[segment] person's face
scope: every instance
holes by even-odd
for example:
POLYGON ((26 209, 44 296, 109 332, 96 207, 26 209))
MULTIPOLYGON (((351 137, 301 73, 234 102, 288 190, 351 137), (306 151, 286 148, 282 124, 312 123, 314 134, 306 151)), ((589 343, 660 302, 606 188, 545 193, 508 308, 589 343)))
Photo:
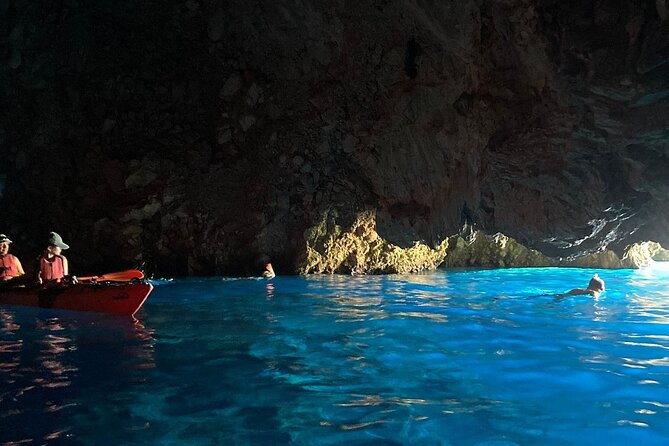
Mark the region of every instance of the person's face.
POLYGON ((8 253, 9 249, 9 243, 5 242, 0 242, 0 255, 5 255, 8 253))
POLYGON ((55 246, 51 245, 53 246, 49 246, 47 249, 48 252, 54 255, 60 255, 61 251, 62 251, 60 247, 55 246))

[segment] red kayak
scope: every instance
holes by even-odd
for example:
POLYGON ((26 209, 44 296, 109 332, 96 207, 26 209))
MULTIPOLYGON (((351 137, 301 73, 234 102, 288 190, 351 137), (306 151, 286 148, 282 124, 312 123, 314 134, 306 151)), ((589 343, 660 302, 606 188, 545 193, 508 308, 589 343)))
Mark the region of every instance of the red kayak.
POLYGON ((134 315, 141 307, 153 289, 152 283, 145 282, 101 282, 83 283, 72 285, 59 285, 47 287, 33 287, 0 289, 0 304, 21 305, 43 308, 97 312, 118 315, 134 315))

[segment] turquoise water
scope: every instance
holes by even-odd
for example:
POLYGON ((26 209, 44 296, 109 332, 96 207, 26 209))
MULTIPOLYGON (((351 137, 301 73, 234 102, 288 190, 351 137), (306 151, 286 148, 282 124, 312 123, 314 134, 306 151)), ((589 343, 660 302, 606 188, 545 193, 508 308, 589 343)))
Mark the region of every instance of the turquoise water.
POLYGON ((0 444, 149 445, 464 445, 493 446, 530 445, 666 445, 669 431, 669 268, 657 266, 648 270, 597 271, 607 282, 607 292, 597 300, 585 295, 556 300, 551 294, 586 285, 594 270, 562 269, 529 269, 432 272, 418 275, 369 277, 278 277, 271 281, 215 278, 160 282, 135 320, 129 318, 18 307, 0 307, 0 444))

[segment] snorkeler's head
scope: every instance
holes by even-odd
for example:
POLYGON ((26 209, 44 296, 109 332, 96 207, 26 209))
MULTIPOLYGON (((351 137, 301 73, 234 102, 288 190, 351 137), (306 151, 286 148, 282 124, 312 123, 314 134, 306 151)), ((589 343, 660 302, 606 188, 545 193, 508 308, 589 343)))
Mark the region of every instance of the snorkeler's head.
POLYGON ((603 280, 597 275, 599 274, 595 274, 590 280, 588 285, 588 289, 595 291, 602 291, 605 289, 605 285, 603 280))

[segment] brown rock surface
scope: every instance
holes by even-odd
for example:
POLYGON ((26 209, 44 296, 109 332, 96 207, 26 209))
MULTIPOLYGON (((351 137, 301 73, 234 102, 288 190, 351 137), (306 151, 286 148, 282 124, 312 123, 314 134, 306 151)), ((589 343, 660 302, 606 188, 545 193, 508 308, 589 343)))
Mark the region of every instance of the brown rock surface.
POLYGON ((653 251, 653 254, 652 259, 655 261, 664 262, 668 262, 669 260, 669 250, 659 247, 659 249, 653 251))
POLYGON ((557 266, 568 267, 621 269, 636 269, 648 266, 654 260, 663 260, 668 252, 655 242, 634 243, 626 248, 622 257, 609 250, 565 258, 551 258, 535 250, 527 248, 513 239, 500 233, 490 235, 464 227, 463 233, 448 238, 433 249, 421 243, 404 248, 392 244, 380 237, 376 229, 376 215, 370 211, 360 213, 351 224, 344 227, 339 225, 337 211, 331 210, 323 215, 322 220, 305 233, 306 245, 306 256, 298 262, 304 266, 298 271, 303 274, 316 273, 342 273, 365 274, 404 273, 434 269, 438 267, 451 268, 473 267, 482 268, 541 267, 557 266))
POLYGON ((454 236, 450 238, 446 259, 443 266, 448 267, 525 267, 554 266, 558 263, 535 250, 529 249, 519 243, 515 240, 499 233, 492 235, 486 235, 479 230, 463 236, 454 236))
MULTIPOLYGON (((349 266, 365 272, 433 267, 431 262, 415 264, 360 253, 380 242, 385 257, 396 247, 437 246, 468 222, 488 233, 501 232, 527 246, 557 257, 611 251, 621 259, 628 244, 649 239, 669 246, 668 169, 669 64, 667 16, 662 2, 486 0, 466 1, 345 2, 221 1, 62 2, 44 7, 43 2, 0 1, 0 22, 6 49, 0 64, 0 174, 4 232, 12 234, 17 254, 33 256, 47 232, 55 229, 71 243, 71 262, 80 269, 106 269, 141 261, 160 274, 238 274, 259 272, 262 259, 270 258, 278 272, 346 270, 349 266), (349 240, 354 258, 341 263, 313 262, 313 234, 306 232, 334 209, 344 232, 369 208, 374 214, 375 229, 360 221, 367 234, 376 233, 384 242, 349 240)), ((509 257, 493 257, 506 265, 509 257)))
POLYGON ((398 247, 381 238, 376 231, 376 214, 370 211, 360 213, 349 227, 345 228, 337 225, 337 211, 331 211, 324 214, 321 222, 308 230, 305 235, 306 243, 306 259, 300 262, 303 266, 298 271, 303 274, 316 273, 346 273, 361 274, 406 273, 434 269, 443 262, 449 242, 445 240, 433 249, 421 243, 405 248, 398 247))

